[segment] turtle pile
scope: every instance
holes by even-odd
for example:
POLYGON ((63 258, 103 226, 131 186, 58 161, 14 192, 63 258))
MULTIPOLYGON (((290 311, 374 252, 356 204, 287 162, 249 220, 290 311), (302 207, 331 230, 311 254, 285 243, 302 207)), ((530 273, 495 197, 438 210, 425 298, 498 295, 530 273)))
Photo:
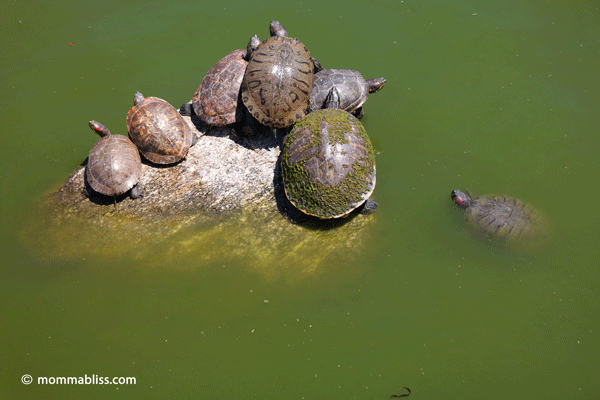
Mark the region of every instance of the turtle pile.
POLYGON ((107 127, 95 121, 90 121, 90 127, 102 137, 90 152, 85 173, 85 190, 107 196, 118 196, 127 193, 133 198, 144 198, 143 190, 137 186, 141 173, 141 156, 156 168, 166 168, 181 162, 198 139, 181 115, 195 115, 208 127, 236 126, 239 132, 254 132, 253 127, 265 126, 272 131, 287 134, 281 150, 281 171, 285 193, 290 202, 302 213, 324 219, 345 217, 356 209, 364 213, 373 212, 378 205, 370 198, 375 186, 375 154, 368 135, 359 120, 363 114, 362 107, 369 94, 379 90, 387 83, 384 78, 365 80, 358 71, 338 69, 324 69, 299 40, 289 37, 284 27, 277 21, 270 21, 270 38, 261 42, 256 34, 251 38, 246 49, 235 50, 225 56, 210 69, 195 92, 191 102, 182 106, 179 111, 162 99, 135 94, 133 107, 127 115, 128 138, 111 134, 107 127))

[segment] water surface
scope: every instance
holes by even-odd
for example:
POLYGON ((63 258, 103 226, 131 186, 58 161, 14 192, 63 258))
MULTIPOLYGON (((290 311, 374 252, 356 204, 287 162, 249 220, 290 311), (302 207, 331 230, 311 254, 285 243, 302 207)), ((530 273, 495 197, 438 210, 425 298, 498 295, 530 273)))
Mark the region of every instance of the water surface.
POLYGON ((35 5, 16 2, 4 5, 1 19, 0 114, 3 155, 0 172, 2 254, 0 398, 208 398, 384 399, 408 386, 418 399, 598 398, 600 286, 598 156, 600 148, 599 10, 592 1, 443 2, 439 1, 300 2, 287 5, 270 1, 85 3, 63 0, 35 5), (367 100, 363 122, 377 149, 377 213, 336 230, 319 231, 295 226, 296 240, 276 240, 286 221, 283 217, 266 225, 246 214, 188 228, 167 240, 151 242, 146 249, 125 233, 110 252, 81 245, 83 236, 98 234, 82 222, 78 229, 66 228, 62 246, 44 247, 45 230, 25 234, 46 218, 36 210, 35 201, 58 187, 85 158, 96 139, 86 123, 95 118, 117 133, 125 133, 125 118, 136 91, 166 99, 177 107, 190 99, 207 69, 231 50, 245 47, 252 34, 267 38, 269 20, 278 18, 326 67, 359 69, 366 78, 387 77, 387 86, 367 100), (541 209, 552 228, 547 245, 535 253, 496 248, 468 233, 462 214, 449 201, 451 189, 515 196, 541 209), (38 376, 85 376, 136 376, 136 385, 37 385, 38 376), (24 373, 35 378, 31 386, 20 383, 24 373))

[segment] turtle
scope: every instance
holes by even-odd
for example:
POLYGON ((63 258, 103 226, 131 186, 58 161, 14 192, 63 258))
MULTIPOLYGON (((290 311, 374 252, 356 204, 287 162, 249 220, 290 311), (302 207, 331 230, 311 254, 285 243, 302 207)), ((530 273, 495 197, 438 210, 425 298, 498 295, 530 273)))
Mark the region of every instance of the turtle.
POLYGON ((259 44, 256 49, 252 51, 241 86, 242 101, 248 110, 257 121, 272 128, 284 128, 292 125, 302 118, 308 112, 308 102, 314 73, 322 69, 321 64, 315 59, 311 57, 308 49, 297 39, 288 37, 286 29, 277 21, 271 21, 270 28, 271 37, 259 44))
POLYGON ((173 164, 183 159, 188 152, 190 146, 196 143, 197 137, 187 123, 174 107, 164 100, 156 97, 144 97, 140 92, 136 92, 134 99, 134 106, 128 113, 126 122, 130 138, 145 158, 149 161, 156 164, 173 164))
POLYGON ((312 111, 321 109, 330 90, 335 86, 340 94, 340 108, 351 113, 360 119, 363 115, 362 106, 367 99, 370 93, 374 93, 382 89, 386 85, 386 80, 384 77, 365 80, 359 71, 347 69, 325 69, 314 74, 309 103, 309 109, 312 111))
POLYGON ((85 172, 85 180, 94 191, 109 196, 117 196, 125 193, 130 190, 130 196, 135 199, 143 196, 143 192, 137 185, 141 176, 142 168, 140 155, 137 147, 127 137, 120 135, 112 135, 109 129, 105 125, 93 120, 88 123, 92 130, 101 136, 90 151, 85 172))
POLYGON ((358 119, 349 113, 339 109, 339 92, 333 86, 326 101, 326 109, 318 110, 309 114, 296 123, 286 138, 282 148, 281 167, 285 193, 289 201, 303 213, 323 219, 344 217, 363 204, 362 213, 374 212, 378 205, 369 198, 374 190, 376 179, 375 154, 370 140, 364 128, 358 119))
POLYGON ((218 126, 229 125, 242 120, 241 109, 239 105, 239 98, 240 88, 248 62, 251 50, 256 49, 260 43, 258 36, 254 35, 250 40, 246 49, 238 49, 231 52, 224 57, 209 70, 198 87, 192 99, 192 103, 184 104, 179 111, 184 115, 192 115, 192 111, 207 125, 218 126))
POLYGON ((518 199, 504 196, 483 196, 471 197, 458 189, 451 192, 451 197, 455 204, 464 212, 467 225, 474 230, 482 234, 491 241, 501 244, 522 244, 528 246, 540 241, 545 230, 545 225, 542 215, 534 208, 518 199))

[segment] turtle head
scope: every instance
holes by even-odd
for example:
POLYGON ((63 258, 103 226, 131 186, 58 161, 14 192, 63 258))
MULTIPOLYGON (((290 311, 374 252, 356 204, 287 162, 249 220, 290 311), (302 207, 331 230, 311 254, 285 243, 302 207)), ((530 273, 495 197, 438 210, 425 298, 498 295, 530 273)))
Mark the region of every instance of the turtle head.
POLYGON ((136 105, 140 103, 144 100, 144 97, 142 93, 138 91, 138 92, 135 93, 134 98, 134 105, 136 105))
POLYGON ((473 201, 468 195, 459 190, 453 190, 451 194, 452 199, 459 208, 464 209, 465 209, 472 205, 473 201))
POLYGON ((92 120, 93 121, 89 121, 89 125, 92 130, 102 137, 108 136, 111 135, 110 130, 104 125, 96 121, 92 120))
POLYGON ((371 79, 366 81, 368 86, 369 93, 374 93, 380 90, 385 86, 386 82, 387 82, 385 78, 381 77, 382 78, 377 78, 371 79))
POLYGON ((278 22, 280 21, 272 20, 270 24, 270 32, 271 36, 275 36, 286 37, 288 36, 288 34, 283 25, 282 25, 278 22))
POLYGON ((323 108, 330 109, 340 109, 340 97, 339 92, 336 86, 333 86, 329 92, 323 104, 324 104, 323 108))
POLYGON ((257 49, 261 42, 260 41, 259 37, 255 34, 250 40, 247 46, 245 59, 247 60, 245 61, 249 61, 250 58, 252 53, 257 49))

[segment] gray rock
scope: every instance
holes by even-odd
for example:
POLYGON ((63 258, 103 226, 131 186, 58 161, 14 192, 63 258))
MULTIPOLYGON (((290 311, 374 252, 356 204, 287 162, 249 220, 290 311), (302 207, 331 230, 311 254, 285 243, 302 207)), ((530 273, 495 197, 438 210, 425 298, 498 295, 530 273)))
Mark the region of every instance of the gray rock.
POLYGON ((115 198, 98 194, 89 189, 84 181, 85 161, 56 192, 49 195, 47 201, 54 204, 55 210, 68 209, 68 213, 74 213, 90 218, 106 213, 108 204, 123 216, 149 217, 154 220, 184 214, 203 212, 217 214, 238 209, 251 203, 254 208, 272 208, 276 206, 274 194, 274 178, 275 168, 280 151, 279 146, 281 139, 272 134, 258 133, 251 137, 239 134, 232 128, 213 128, 206 135, 202 123, 194 117, 194 123, 188 116, 184 118, 199 137, 198 142, 191 147, 186 157, 182 162, 169 166, 162 166, 146 163, 142 165, 142 175, 138 185, 145 193, 143 198, 134 200, 125 195, 115 198))
MULTIPOLYGON (((375 216, 353 215, 347 218, 323 221, 305 216, 294 208, 285 197, 278 159, 284 131, 276 137, 271 131, 247 135, 230 128, 213 128, 207 133, 199 120, 195 117, 184 117, 200 137, 181 163, 170 166, 143 165, 139 186, 146 192, 143 198, 133 200, 125 194, 115 198, 92 193, 88 198, 84 193, 84 165, 80 166, 59 189, 45 196, 26 213, 27 217, 19 232, 22 241, 35 253, 47 260, 80 260, 84 259, 129 260, 141 268, 168 268, 210 262, 217 259, 254 267, 272 278, 279 276, 292 281, 316 272, 347 265, 369 247, 372 252, 377 245, 371 239, 376 231, 375 216)), ((344 272, 343 277, 353 272, 361 274, 360 270, 344 272)))

